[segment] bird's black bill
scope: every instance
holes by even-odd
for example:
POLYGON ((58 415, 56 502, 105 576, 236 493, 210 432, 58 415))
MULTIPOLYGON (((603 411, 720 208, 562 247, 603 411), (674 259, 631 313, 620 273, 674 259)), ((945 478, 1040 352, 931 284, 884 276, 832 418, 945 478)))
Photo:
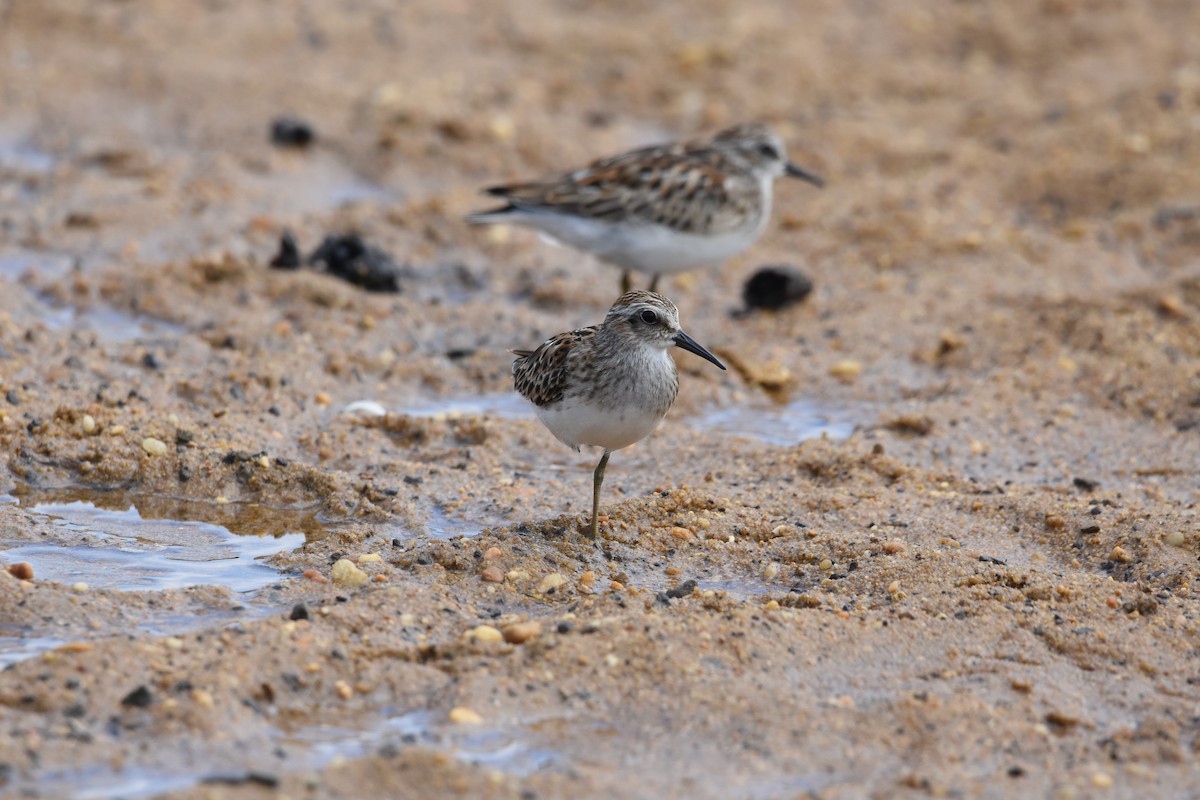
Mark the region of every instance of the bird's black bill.
POLYGON ((709 361, 723 370, 727 369, 715 356, 685 333, 681 331, 674 337, 674 343, 679 347, 695 354, 709 361))
POLYGON ((785 171, 788 176, 801 179, 810 183, 819 188, 823 187, 824 183, 823 179, 817 175, 793 163, 789 162, 786 166, 785 171))

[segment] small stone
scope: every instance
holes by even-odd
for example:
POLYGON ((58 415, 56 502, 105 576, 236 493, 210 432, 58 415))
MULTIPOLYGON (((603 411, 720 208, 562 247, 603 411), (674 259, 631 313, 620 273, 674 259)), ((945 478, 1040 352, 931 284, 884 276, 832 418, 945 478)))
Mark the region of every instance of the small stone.
POLYGON ((612 591, 620 591, 625 588, 623 583, 619 581, 614 580, 610 582, 609 587, 612 591))
POLYGON ((128 693, 121 701, 122 705, 128 707, 144 708, 150 706, 153 702, 153 696, 150 690, 144 685, 140 685, 135 689, 128 693))
POLYGON ((82 431, 87 435, 93 435, 97 430, 97 424, 95 418, 89 414, 84 414, 81 423, 82 431))
POLYGON ((199 706, 205 708, 212 708, 214 705, 214 699, 211 693, 203 689, 196 688, 191 691, 191 699, 199 706))
POLYGON ((9 565, 8 570, 9 574, 20 580, 32 580, 34 576, 33 566, 28 562, 17 562, 9 565))
POLYGON ((767 602, 762 608, 767 611, 772 611, 777 610, 781 607, 778 601, 774 599, 767 602))
POLYGON ((387 582, 389 579, 387 575, 380 573, 372 576, 372 581, 378 583, 387 582))
POLYGON ((356 588, 366 585, 369 581, 368 575, 364 572, 353 562, 347 558, 341 558, 333 565, 331 573, 333 582, 338 585, 356 588))
POLYGON ((900 540, 890 540, 882 543, 882 549, 885 554, 895 554, 904 552, 908 549, 906 543, 900 540))
POLYGON ((887 590, 888 594, 895 595, 899 594, 900 592, 901 585, 899 580, 894 580, 888 585, 887 590))
POLYGON ((498 643, 503 641, 504 637, 500 630, 490 625, 481 625, 468 631, 464 634, 464 638, 474 639, 476 642, 488 644, 493 643, 498 643))
POLYGON ((675 526, 670 529, 670 534, 675 538, 682 540, 689 540, 695 537, 692 531, 686 528, 678 526, 675 526))
POLYGON ((324 391, 320 391, 315 394, 314 401, 318 406, 329 407, 332 403, 332 399, 330 395, 324 391))
POLYGON ((76 582, 71 585, 71 590, 77 593, 85 593, 89 590, 89 585, 85 582, 79 581, 81 582, 76 582))
POLYGON ((328 579, 317 569, 309 568, 302 573, 303 577, 318 583, 327 583, 328 579))
POLYGON ((822 571, 829 571, 832 569, 833 563, 830 559, 826 558, 821 560, 818 565, 818 568, 822 571))
POLYGON ((498 566, 489 566, 482 571, 481 576, 483 581, 493 583, 502 583, 504 580, 504 573, 498 566))
POLYGON ((272 121, 270 131, 270 139, 273 144, 280 147, 303 148, 312 144, 316 137, 315 131, 309 122, 293 117, 287 116, 281 116, 272 121))
POLYGON ((125 427, 121 425, 115 425, 108 428, 109 435, 115 437, 123 435, 125 432, 125 427))
POLYGON ((813 288, 813 282, 797 269, 787 265, 772 265, 763 267, 753 274, 744 284, 742 294, 743 300, 747 309, 763 309, 777 311, 800 302, 810 294, 813 288))
POLYGON ((829 369, 829 374, 837 379, 847 383, 855 381, 859 376, 864 368, 860 361, 849 359, 844 359, 833 364, 829 369))
POLYGON ((293 608, 289 616, 289 620, 293 621, 302 620, 307 620, 310 618, 308 610, 305 604, 301 603, 297 603, 293 608))
POLYGON ((184 644, 183 640, 173 636, 168 636, 163 640, 164 646, 171 650, 181 650, 184 644))
POLYGON ((492 560, 498 558, 502 555, 502 551, 497 546, 491 546, 484 554, 484 558, 488 560, 492 560))
POLYGON ((167 452, 167 446, 165 442, 153 437, 147 437, 140 443, 143 449, 148 455, 155 456, 162 455, 167 452))
POLYGON ((382 557, 377 553, 368 553, 358 556, 357 560, 359 564, 374 563, 378 563, 382 561, 382 557))
POLYGON ((763 578, 766 580, 772 580, 778 577, 781 568, 779 562, 772 562, 767 564, 763 571, 763 578))
POLYGON ((299 249, 292 231, 286 230, 281 234, 279 251, 269 261, 269 266, 274 269, 293 270, 299 269, 302 264, 299 249))
POLYGON ((1185 543, 1185 537, 1183 533, 1179 531, 1171 531, 1164 536, 1164 540, 1168 545, 1176 547, 1182 547, 1185 543))
POLYGON ((538 589, 538 593, 546 594, 553 591, 567 583, 567 578, 560 573, 550 573, 543 578, 539 584, 538 589))
POLYGON ((513 624, 506 627, 503 632, 503 637, 505 641, 514 644, 521 644, 540 635, 542 631, 540 623, 533 621, 528 621, 513 624))
POLYGON ((1091 781, 1093 786, 1098 789, 1111 789, 1114 782, 1112 776, 1106 773, 1098 771, 1092 775, 1091 781))
POLYGON ((478 713, 471 709, 466 707, 459 706, 452 709, 449 713, 449 718, 452 723, 457 724, 464 724, 475 725, 482 724, 484 720, 478 713))
POLYGON ((337 680, 334 685, 335 692, 342 700, 347 700, 354 696, 354 689, 344 680, 337 680))
POLYGON ((1120 545, 1116 545, 1109 554, 1109 558, 1113 561, 1121 563, 1127 563, 1132 560, 1132 558, 1128 551, 1120 545))
POLYGON ((1049 512, 1045 514, 1044 521, 1045 527, 1050 530, 1062 530, 1066 524, 1063 518, 1057 514, 1049 512))
POLYGON ((594 571, 588 570, 579 575, 579 583, 585 586, 591 586, 595 584, 597 577, 594 571))

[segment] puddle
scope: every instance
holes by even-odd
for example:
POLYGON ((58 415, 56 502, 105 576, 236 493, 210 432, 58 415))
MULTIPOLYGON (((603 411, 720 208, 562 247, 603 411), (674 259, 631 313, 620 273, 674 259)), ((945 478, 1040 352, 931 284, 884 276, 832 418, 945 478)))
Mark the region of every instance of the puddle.
POLYGON ((47 174, 55 168, 56 158, 52 155, 35 147, 27 142, 0 141, 0 169, 9 170, 20 173, 47 174))
POLYGON ((391 716, 372 728, 354 729, 328 725, 305 726, 291 732, 280 732, 277 743, 290 749, 297 748, 305 751, 305 761, 309 769, 318 769, 336 759, 355 759, 369 756, 384 750, 417 744, 446 751, 457 760, 519 777, 523 777, 562 763, 563 757, 555 752, 528 744, 511 732, 497 730, 467 731, 461 728, 450 730, 444 735, 435 730, 434 717, 431 711, 422 710, 391 716))
POLYGON ((74 258, 66 255, 27 250, 7 251, 0 252, 0 276, 15 281, 22 279, 27 273, 41 278, 58 279, 67 275, 74 265, 74 258))
POLYGON ((312 772, 339 760, 360 758, 409 746, 419 746, 444 752, 463 763, 479 765, 520 778, 565 762, 559 753, 526 745, 512 734, 499 731, 467 732, 457 729, 444 735, 435 729, 433 713, 423 710, 390 716, 371 728, 350 728, 324 724, 299 727, 295 731, 270 730, 277 758, 286 751, 287 763, 255 763, 234 765, 211 756, 209 765, 178 770, 127 765, 119 769, 109 766, 91 766, 39 775, 28 786, 48 795, 78 798, 147 798, 223 782, 255 772, 270 776, 296 769, 312 772))
POLYGON ((0 552, 0 558, 7 562, 30 561, 38 579, 70 583, 85 582, 89 587, 123 590, 157 590, 186 588, 199 585, 220 585, 238 593, 252 592, 279 579, 279 572, 257 560, 299 546, 306 540, 303 533, 288 533, 266 537, 234 534, 222 526, 206 522, 143 518, 135 505, 119 511, 101 508, 86 500, 63 503, 37 503, 29 510, 50 517, 72 543, 52 542, 7 542, 13 546, 0 552))
POLYGON ((432 539, 445 540, 460 536, 469 538, 478 535, 486 526, 482 526, 474 521, 469 521, 452 517, 440 506, 433 506, 430 511, 429 518, 426 524, 427 533, 432 539))
MULTIPOLYGON (((438 418, 468 416, 491 416, 508 419, 520 419, 531 418, 535 415, 532 407, 525 399, 513 393, 490 395, 473 395, 445 398, 424 403, 396 407, 392 413, 419 418, 438 418)), ((343 413, 356 413, 368 416, 381 416, 389 412, 388 408, 379 402, 371 400, 361 400, 350 404, 343 409, 343 413)))
MULTIPOLYGON (((24 637, 20 635, 5 635, 0 637, 0 672, 11 665, 37 656, 68 643, 69 640, 45 636, 38 636, 24 637)), ((0 632, 20 634, 22 630, 10 628, 0 628, 0 632)))
POLYGON ((797 401, 786 405, 766 408, 730 408, 707 413, 698 418, 699 425, 708 430, 721 432, 740 437, 754 439, 781 446, 794 446, 805 440, 827 436, 834 439, 845 439, 853 433, 856 425, 845 420, 845 415, 829 411, 802 401, 797 401))

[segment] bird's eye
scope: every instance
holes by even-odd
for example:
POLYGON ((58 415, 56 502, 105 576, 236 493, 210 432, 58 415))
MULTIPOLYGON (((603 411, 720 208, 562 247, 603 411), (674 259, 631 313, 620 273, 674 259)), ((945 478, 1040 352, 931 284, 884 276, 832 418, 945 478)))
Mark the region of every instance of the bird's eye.
POLYGON ((654 311, 647 309, 640 312, 640 319, 645 323, 651 325, 658 323, 658 316, 654 311))
POLYGON ((763 143, 758 146, 758 152, 766 158, 773 160, 778 160, 780 157, 779 153, 773 145, 768 143, 763 143))

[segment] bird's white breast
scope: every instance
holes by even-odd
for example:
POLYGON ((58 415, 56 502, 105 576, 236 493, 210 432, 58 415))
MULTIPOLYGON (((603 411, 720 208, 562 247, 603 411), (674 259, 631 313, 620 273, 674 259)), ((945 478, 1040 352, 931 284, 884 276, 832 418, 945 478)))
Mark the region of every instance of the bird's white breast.
POLYGON ((568 399, 549 407, 536 407, 536 414, 557 439, 576 450, 582 445, 598 446, 610 451, 622 449, 646 437, 657 427, 664 415, 651 412, 633 406, 603 407, 585 401, 568 399))

